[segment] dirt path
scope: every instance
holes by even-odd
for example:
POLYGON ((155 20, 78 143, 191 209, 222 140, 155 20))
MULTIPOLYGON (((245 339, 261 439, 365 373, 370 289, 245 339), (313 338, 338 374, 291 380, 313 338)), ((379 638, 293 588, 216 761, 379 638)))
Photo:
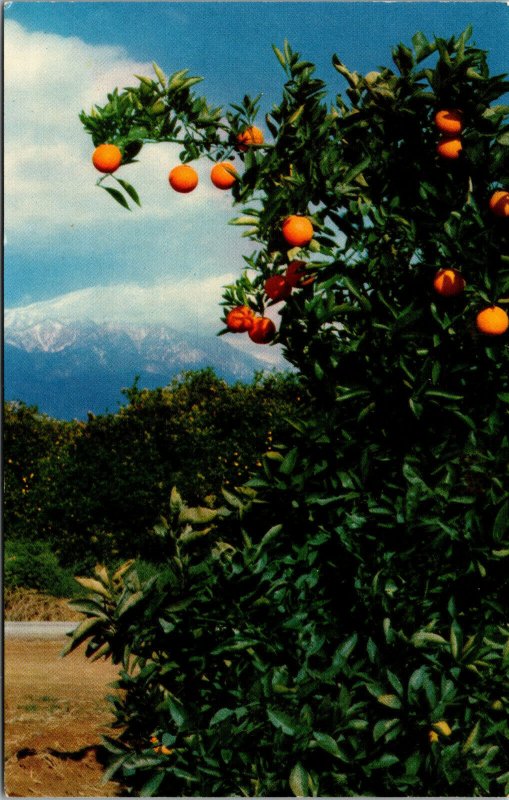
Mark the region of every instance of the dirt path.
POLYGON ((109 662, 88 662, 80 648, 62 660, 59 656, 64 641, 5 639, 4 644, 4 791, 8 796, 69 797, 98 797, 113 796, 119 793, 119 786, 113 782, 102 785, 102 768, 97 759, 96 747, 100 742, 100 733, 107 733, 111 715, 105 696, 114 690, 108 685, 117 678, 117 668, 109 662))

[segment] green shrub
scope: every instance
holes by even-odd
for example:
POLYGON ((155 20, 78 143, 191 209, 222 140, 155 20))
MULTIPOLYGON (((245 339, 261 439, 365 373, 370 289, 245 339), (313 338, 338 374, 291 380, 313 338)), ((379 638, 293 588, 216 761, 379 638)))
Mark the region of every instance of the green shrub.
POLYGON ((40 542, 28 542, 23 540, 16 542, 6 541, 4 551, 4 562, 3 579, 5 588, 15 588, 19 587, 32 588, 59 597, 69 597, 76 593, 76 586, 72 572, 61 567, 57 557, 52 551, 48 543, 40 542))

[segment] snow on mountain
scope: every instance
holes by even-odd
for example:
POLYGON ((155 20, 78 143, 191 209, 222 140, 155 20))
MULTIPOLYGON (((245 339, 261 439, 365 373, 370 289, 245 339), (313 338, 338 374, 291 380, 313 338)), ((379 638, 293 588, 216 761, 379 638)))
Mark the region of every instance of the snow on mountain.
MULTIPOLYGON (((107 410, 114 411, 121 399, 121 388, 131 386, 136 375, 140 376, 139 385, 148 388, 167 385, 174 376, 185 370, 212 367, 218 376, 230 382, 251 380, 255 370, 274 368, 274 363, 259 358, 230 344, 226 337, 202 336, 183 333, 161 324, 133 324, 114 322, 99 322, 42 316, 41 309, 35 305, 4 311, 4 396, 6 400, 21 400, 38 406, 40 411, 62 418, 84 418, 89 410, 99 414, 107 410)), ((286 366, 277 358, 279 368, 286 366)))

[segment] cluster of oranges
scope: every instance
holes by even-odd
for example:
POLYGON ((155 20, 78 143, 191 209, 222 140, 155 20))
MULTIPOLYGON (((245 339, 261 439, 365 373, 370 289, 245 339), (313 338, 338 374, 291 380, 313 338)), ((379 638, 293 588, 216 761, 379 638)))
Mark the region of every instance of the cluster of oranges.
POLYGON ((435 116, 435 124, 438 129, 443 135, 437 145, 437 152, 441 157, 451 159, 458 159, 462 149, 462 142, 459 136, 463 129, 463 116, 462 112, 456 109, 444 109, 437 112, 435 116))
MULTIPOLYGON (((252 341, 263 344, 270 342, 275 337, 276 329, 274 323, 268 318, 255 315, 254 311, 245 304, 231 309, 226 316, 226 325, 229 331, 233 333, 247 332, 252 341)), ((264 286, 265 293, 270 300, 277 301, 287 299, 295 288, 307 286, 314 281, 315 276, 308 273, 306 269, 306 262, 295 260, 289 263, 284 275, 280 274, 274 275, 266 279, 264 286)))
MULTIPOLYGON (((463 129, 463 113, 457 109, 444 109, 437 112, 434 119, 436 126, 443 135, 437 145, 437 152, 441 157, 449 159, 458 159, 462 149, 462 144, 460 136, 463 129)), ((479 332, 486 335, 500 335, 506 332, 509 327, 509 318, 506 311, 498 306, 493 305, 479 312, 476 318, 476 326, 479 332)), ((460 272, 454 269, 440 269, 435 276, 433 285, 436 292, 445 297, 457 296, 464 291, 466 283, 460 272)), ((497 189, 489 200, 489 206, 493 214, 501 218, 509 217, 509 192, 497 189)))

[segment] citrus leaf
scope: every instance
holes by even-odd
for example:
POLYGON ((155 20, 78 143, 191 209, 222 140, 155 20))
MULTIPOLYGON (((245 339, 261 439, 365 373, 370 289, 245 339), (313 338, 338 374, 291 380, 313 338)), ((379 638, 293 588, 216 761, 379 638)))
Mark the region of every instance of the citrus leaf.
POLYGON ((290 774, 289 783, 291 790, 296 797, 309 797, 309 774, 301 764, 297 763, 293 768, 290 774))
POLYGON ((401 700, 394 694, 385 694, 377 697, 378 702, 388 707, 396 710, 401 708, 402 706, 401 700))
POLYGON ((293 736, 296 732, 297 723, 289 717, 286 713, 275 710, 267 709, 267 715, 271 723, 277 728, 281 730, 288 735, 293 736))
POLYGON ((77 576, 75 579, 78 583, 86 589, 95 593, 99 594, 108 599, 111 599, 111 595, 109 590, 100 582, 92 578, 81 577, 77 576))
MULTIPOLYGON (((124 189, 129 195, 136 204, 141 207, 141 202, 138 194, 132 185, 126 181, 115 177, 115 179, 124 189)), ((102 187, 105 188, 107 187, 102 187)))
POLYGON ((113 188, 104 186, 105 185, 100 184, 100 188, 101 188, 107 192, 121 205, 128 210, 131 210, 125 198, 121 193, 121 192, 113 188))

